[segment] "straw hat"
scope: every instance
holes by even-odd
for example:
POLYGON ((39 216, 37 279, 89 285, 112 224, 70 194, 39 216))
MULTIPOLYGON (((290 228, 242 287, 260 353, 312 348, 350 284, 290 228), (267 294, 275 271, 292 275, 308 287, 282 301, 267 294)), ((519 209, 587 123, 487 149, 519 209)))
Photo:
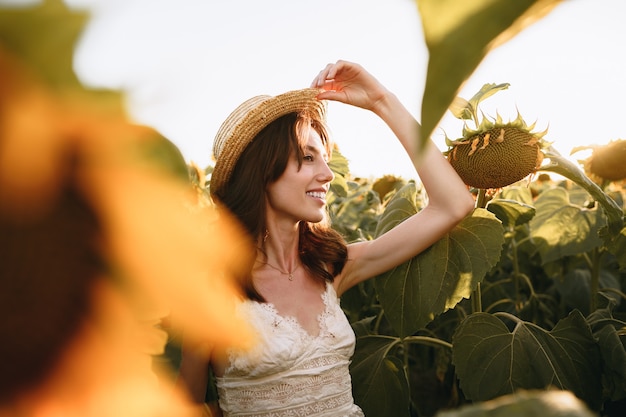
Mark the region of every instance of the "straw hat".
POLYGON ((253 140, 259 132, 269 124, 280 117, 290 113, 312 112, 320 115, 323 120, 326 114, 326 103, 316 98, 321 90, 312 88, 291 91, 275 96, 263 95, 254 97, 239 105, 227 118, 223 123, 217 133, 213 145, 213 156, 216 162, 211 176, 210 191, 213 197, 222 195, 237 162, 244 150, 253 140))

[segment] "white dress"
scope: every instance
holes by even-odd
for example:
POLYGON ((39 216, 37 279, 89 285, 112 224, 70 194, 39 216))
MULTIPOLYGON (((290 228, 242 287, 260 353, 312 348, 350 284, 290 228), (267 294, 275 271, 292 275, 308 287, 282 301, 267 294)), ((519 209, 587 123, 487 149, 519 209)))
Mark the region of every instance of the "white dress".
POLYGON ((328 283, 322 297, 326 309, 319 317, 319 335, 312 336, 302 328, 294 317, 281 317, 272 304, 247 300, 240 305, 239 312, 249 321, 258 334, 259 341, 251 351, 229 350, 229 365, 222 377, 217 378, 217 384, 220 406, 225 416, 270 417, 315 416, 322 417, 362 417, 363 413, 353 400, 349 365, 355 346, 355 335, 345 315, 339 305, 339 301, 332 284, 328 283))

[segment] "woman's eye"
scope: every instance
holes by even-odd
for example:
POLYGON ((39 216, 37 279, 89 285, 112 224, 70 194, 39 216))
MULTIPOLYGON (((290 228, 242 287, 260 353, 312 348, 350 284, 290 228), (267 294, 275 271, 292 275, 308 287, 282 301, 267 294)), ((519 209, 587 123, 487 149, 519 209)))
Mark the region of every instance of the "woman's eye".
POLYGON ((313 156, 311 155, 304 155, 303 158, 303 160, 308 161, 310 162, 314 160, 313 156))

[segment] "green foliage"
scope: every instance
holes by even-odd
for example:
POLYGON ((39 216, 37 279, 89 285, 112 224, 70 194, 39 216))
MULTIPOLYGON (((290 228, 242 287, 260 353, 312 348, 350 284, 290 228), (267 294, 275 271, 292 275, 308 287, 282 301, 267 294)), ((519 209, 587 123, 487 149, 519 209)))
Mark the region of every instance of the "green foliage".
POLYGON ((360 382, 354 385, 354 396, 363 399, 361 406, 367 410, 368 415, 403 415, 409 407, 409 388, 407 379, 403 369, 403 363, 395 356, 388 354, 393 350, 398 348, 398 339, 377 335, 372 335, 359 338, 359 350, 355 354, 351 373, 354 379, 360 382))
MULTIPOLYGON (((541 168, 569 179, 565 187, 553 185, 534 198, 528 187, 510 186, 500 191, 486 206, 481 206, 442 239, 420 255, 374 279, 357 285, 342 296, 342 305, 357 335, 357 346, 351 367, 355 399, 368 416, 429 416, 446 407, 446 416, 523 415, 521 409, 547 416, 554 410, 541 398, 520 394, 532 389, 554 387, 572 392, 596 412, 626 398, 626 234, 623 195, 611 196, 551 148, 545 153, 550 162, 541 168), (494 406, 493 399, 507 399, 494 406), (467 401, 475 402, 471 407, 463 407, 467 401)), ((462 86, 490 49, 522 28, 518 22, 533 22, 556 4, 558 0, 417 0, 430 57, 422 107, 422 138, 428 138, 462 86)), ((72 70, 73 46, 88 16, 70 10, 59 0, 47 0, 32 8, 0 8, 0 43, 28 65, 48 87, 78 90, 89 96, 96 92, 84 90, 72 70)), ((418 184, 397 179, 384 193, 375 181, 350 177, 347 160, 336 149, 330 164, 335 174, 327 204, 332 224, 349 242, 374 239, 423 208, 425 197, 418 184)), ((139 152, 149 160, 184 178, 185 172, 180 152, 160 136, 139 152)), ((475 119, 478 102, 509 85, 489 84, 469 101, 457 100, 452 109, 457 118, 475 119)), ((191 166, 188 173, 205 198, 209 167, 203 172, 191 166)), ((120 112, 122 95, 114 93, 109 97, 120 112)))
MULTIPOLYGON (((591 410, 601 411, 613 403, 626 400, 626 347, 624 248, 626 244, 623 192, 606 193, 577 167, 549 148, 543 149, 550 161, 540 168, 563 175, 567 180, 559 184, 523 185, 514 184, 490 195, 480 189, 475 211, 439 241, 413 259, 345 293, 341 302, 357 334, 357 349, 351 366, 355 399, 368 415, 433 415, 438 409, 470 401, 478 403, 526 390, 558 389, 576 394, 591 410), (448 401, 429 396, 422 382, 430 377, 437 388, 448 390, 448 401)), ((333 226, 351 241, 377 238, 421 210, 425 204, 425 193, 414 180, 398 184, 388 177, 372 181, 354 180, 344 171, 345 186, 338 197, 330 197, 333 226)), ((458 108, 460 116, 474 107, 469 118, 475 118, 478 101, 504 87, 492 85, 458 108)))
MULTIPOLYGON (((376 278, 375 285, 380 302, 391 325, 401 337, 409 336, 425 326, 437 315, 453 307, 464 298, 468 298, 488 271, 497 262, 504 239, 501 224, 490 212, 477 208, 474 213, 466 218, 452 231, 420 255, 376 278)), ((402 190, 391 201, 382 216, 379 225, 381 233, 399 223, 402 216, 409 216, 418 212, 402 190)), ((406 187, 414 188, 412 183, 406 187)))
POLYGON ((458 93, 462 85, 492 48, 512 37, 524 27, 542 17, 557 4, 560 0, 524 0, 510 1, 488 0, 416 0, 422 23, 426 45, 429 53, 428 69, 425 88, 422 101, 422 138, 429 137, 458 93))
POLYGON ((601 392, 600 355, 589 325, 578 311, 574 311, 567 317, 561 320, 553 330, 548 331, 532 323, 522 321, 514 316, 515 328, 511 331, 495 314, 475 313, 464 320, 457 330, 453 338, 453 362, 461 382, 461 387, 469 400, 487 400, 511 393, 522 387, 526 389, 541 389, 553 387, 572 391, 595 409, 600 407, 599 401, 601 392))
MULTIPOLYGON (((478 403, 522 390, 556 388, 572 392, 592 410, 600 411, 609 403, 626 399, 625 299, 626 275, 618 257, 604 242, 613 242, 617 253, 624 244, 625 228, 613 237, 600 237, 607 224, 606 207, 613 207, 614 203, 594 204, 586 189, 569 180, 559 184, 553 182, 533 198, 529 185, 512 185, 495 194, 484 210, 478 208, 446 236, 420 255, 386 273, 347 292, 342 298, 342 305, 357 334, 357 349, 351 366, 355 398, 366 414, 395 416, 430 415, 442 407, 461 406, 467 401, 478 403), (419 382, 430 375, 439 389, 448 390, 446 399, 434 399, 419 382)), ((363 196, 376 194, 371 190, 376 181, 361 181, 333 206, 335 222, 347 221, 353 223, 333 226, 365 239, 372 239, 389 230, 423 208, 425 195, 415 182, 409 181, 383 202, 373 197, 365 204, 363 196), (364 224, 359 214, 364 208, 368 220, 364 224)))
POLYGON ((530 222, 531 234, 543 263, 551 262, 567 256, 581 254, 601 245, 602 241, 599 237, 599 229, 605 225, 605 217, 600 209, 589 209, 570 204, 567 191, 562 188, 555 188, 543 192, 535 202, 537 214, 530 222))

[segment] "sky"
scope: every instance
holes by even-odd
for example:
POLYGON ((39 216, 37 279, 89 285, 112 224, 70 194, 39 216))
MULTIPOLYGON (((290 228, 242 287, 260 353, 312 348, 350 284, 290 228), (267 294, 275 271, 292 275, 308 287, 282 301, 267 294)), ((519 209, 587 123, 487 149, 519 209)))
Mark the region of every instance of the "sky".
MULTIPOLYGON (((211 142, 222 121, 241 102, 257 94, 275 94, 308 86, 314 77, 327 63, 342 59, 360 63, 398 97, 419 121, 428 57, 416 3, 409 0, 65 0, 70 6, 91 11, 92 18, 76 50, 75 70, 86 85, 123 90, 127 94, 129 114, 135 121, 155 127, 179 147, 188 161, 203 166, 211 164, 211 142)), ((518 111, 529 124, 536 121, 536 132, 549 128, 546 137, 565 156, 575 146, 607 143, 625 137, 626 52, 626 0, 565 0, 543 19, 530 26, 508 42, 489 53, 458 94, 468 100, 484 83, 511 83, 509 88, 487 99, 480 107, 486 115, 515 119, 518 111)), ((328 119, 332 136, 350 162, 351 171, 355 176, 374 177, 389 174, 417 178, 410 161, 389 129, 373 113, 331 101, 328 119)), ((462 123, 448 113, 432 136, 436 144, 445 151, 445 134, 453 140, 461 136, 462 123)))

